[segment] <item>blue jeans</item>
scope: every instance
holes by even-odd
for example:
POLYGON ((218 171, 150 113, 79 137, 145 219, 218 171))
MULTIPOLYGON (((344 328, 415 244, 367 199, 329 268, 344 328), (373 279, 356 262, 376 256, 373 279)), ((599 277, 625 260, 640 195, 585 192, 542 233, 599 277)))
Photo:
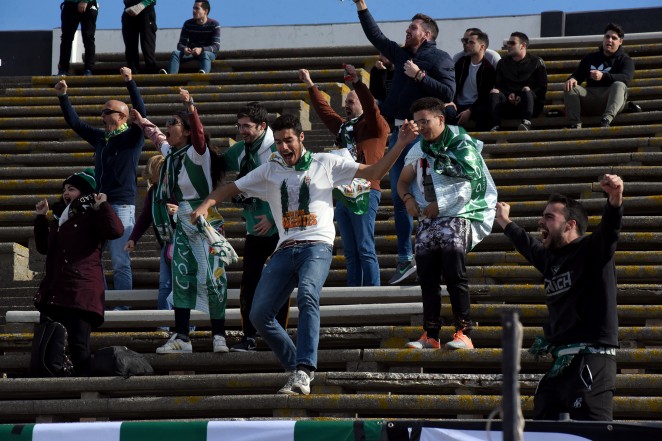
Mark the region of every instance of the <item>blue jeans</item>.
POLYGON ((157 308, 160 310, 172 310, 172 304, 167 300, 172 290, 172 275, 170 263, 166 261, 165 255, 167 246, 164 242, 164 246, 161 248, 160 257, 159 284, 157 303, 157 308))
MULTIPOLYGON (((413 218, 407 213, 405 205, 399 196, 397 190, 397 184, 404 165, 404 161, 407 154, 413 145, 421 139, 420 134, 419 137, 407 146, 397 159, 390 170, 389 175, 394 211, 394 217, 397 239, 398 257, 398 261, 413 261, 411 234, 413 230, 413 218)), ((395 127, 390 137, 388 150, 390 151, 396 143, 399 132, 399 127, 395 127)))
POLYGON ((380 271, 375 249, 374 231, 377 212, 382 192, 372 189, 370 193, 370 202, 368 211, 362 215, 353 214, 343 203, 336 203, 335 217, 341 235, 347 270, 347 286, 380 286, 380 271))
POLYGON ((212 63, 216 58, 216 54, 208 51, 203 51, 199 57, 189 54, 185 54, 181 51, 175 50, 171 54, 168 72, 170 74, 175 74, 179 73, 180 63, 186 62, 198 57, 199 63, 199 69, 204 71, 206 73, 210 72, 212 63))
POLYGON ((317 365, 317 352, 320 328, 320 308, 319 303, 320 293, 328 274, 332 258, 332 245, 323 243, 297 245, 276 251, 264 269, 256 290, 250 314, 250 320, 287 371, 294 371, 298 365, 308 366, 314 369, 317 365), (295 287, 298 287, 297 304, 299 310, 296 345, 275 318, 281 307, 288 299, 295 287))
POLYGON ((124 233, 122 237, 108 242, 113 271, 113 286, 115 290, 132 290, 132 276, 130 256, 128 252, 123 249, 129 238, 133 229, 135 221, 135 205, 117 205, 113 204, 112 207, 124 226, 124 233))

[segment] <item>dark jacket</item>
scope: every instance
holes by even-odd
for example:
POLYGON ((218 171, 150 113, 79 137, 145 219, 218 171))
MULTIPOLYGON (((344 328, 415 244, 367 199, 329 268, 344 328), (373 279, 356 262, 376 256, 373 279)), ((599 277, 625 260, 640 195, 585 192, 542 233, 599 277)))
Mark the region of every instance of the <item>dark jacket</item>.
POLYGON ((423 97, 435 97, 446 103, 451 102, 455 94, 455 81, 454 66, 451 58, 447 52, 437 49, 435 41, 425 41, 415 53, 402 47, 399 43, 390 40, 382 33, 368 9, 357 12, 365 35, 374 47, 393 63, 395 70, 392 83, 391 92, 381 104, 381 113, 386 116, 399 119, 411 119, 410 106, 417 99, 423 97), (418 82, 404 74, 404 63, 410 59, 422 70, 427 74, 422 81, 418 82))
MULTIPOLYGON (((473 113, 479 106, 487 106, 490 91, 495 87, 496 72, 491 63, 485 58, 483 58, 476 74, 476 80, 478 91, 478 96, 476 100, 470 107, 473 113)), ((455 65, 456 91, 454 102, 457 100, 457 96, 462 90, 465 82, 468 76, 471 63, 471 56, 464 56, 459 58, 455 65)))
POLYGON ((502 93, 507 96, 511 93, 519 93, 527 85, 532 91, 538 104, 544 104, 548 85, 547 74, 546 68, 543 60, 539 57, 527 53, 523 59, 519 61, 515 61, 511 56, 507 56, 501 59, 497 65, 495 87, 502 93))
POLYGON ((598 51, 587 55, 581 60, 576 70, 569 78, 573 78, 580 84, 586 81, 586 87, 608 87, 613 83, 619 81, 629 85, 633 78, 635 69, 633 60, 626 54, 621 46, 613 56, 609 57, 605 56, 601 45, 598 51), (590 70, 600 70, 603 74, 602 79, 597 81, 590 78, 590 70))
POLYGON ((508 224, 504 231, 505 235, 511 239, 520 253, 543 274, 549 317, 548 321, 543 327, 546 339, 554 345, 562 345, 574 343, 586 343, 601 346, 618 347, 617 286, 614 257, 621 226, 623 207, 615 208, 606 203, 601 223, 592 234, 583 236, 557 250, 546 250, 539 240, 535 239, 515 223, 508 224))
MULTIPOLYGON (((137 177, 136 173, 141 152, 144 145, 144 136, 141 128, 136 125, 130 125, 128 130, 107 140, 103 139, 106 131, 92 127, 80 119, 70 102, 67 94, 58 97, 60 105, 66 122, 76 133, 93 147, 95 160, 95 174, 97 182, 97 193, 106 193, 109 204, 120 205, 135 205, 137 192, 137 177)), ((143 117, 147 116, 144 103, 135 82, 131 80, 125 83, 130 95, 132 105, 143 117)))
POLYGON ((71 308, 73 313, 82 316, 96 327, 103 323, 105 305, 103 271, 101 261, 102 245, 105 241, 120 238, 124 231, 124 227, 110 204, 106 202, 101 204, 98 211, 90 208, 73 216, 59 227, 57 219, 49 222, 44 214, 36 216, 34 223, 34 233, 37 252, 47 255, 44 276, 34 300, 35 306, 39 311, 47 315, 50 308, 71 308))

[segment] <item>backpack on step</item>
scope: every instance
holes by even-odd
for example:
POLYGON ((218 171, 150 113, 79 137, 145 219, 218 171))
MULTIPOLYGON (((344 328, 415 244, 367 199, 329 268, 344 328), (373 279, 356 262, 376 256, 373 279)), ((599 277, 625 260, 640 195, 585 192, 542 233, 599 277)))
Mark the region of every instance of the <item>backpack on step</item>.
POLYGON ((152 375, 154 372, 152 367, 143 355, 131 350, 124 346, 112 346, 98 349, 94 355, 92 361, 92 375, 99 376, 121 376, 125 378, 136 375, 152 375))
POLYGON ((60 322, 49 321, 35 326, 33 338, 29 373, 31 377, 61 377, 73 375, 73 365, 67 353, 68 349, 66 328, 60 322))

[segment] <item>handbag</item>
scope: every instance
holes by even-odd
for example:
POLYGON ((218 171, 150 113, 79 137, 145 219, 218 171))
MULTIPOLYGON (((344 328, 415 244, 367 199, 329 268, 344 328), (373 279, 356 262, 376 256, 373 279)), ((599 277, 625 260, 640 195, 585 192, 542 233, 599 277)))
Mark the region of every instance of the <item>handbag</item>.
POLYGON ((152 375, 154 371, 151 365, 143 355, 131 350, 124 346, 112 346, 99 349, 94 354, 92 361, 92 375, 97 376, 121 376, 125 378, 136 375, 152 375))
POLYGON ((61 377, 73 375, 73 364, 67 354, 68 349, 67 336, 67 330, 61 323, 50 320, 35 326, 33 337, 29 373, 31 377, 61 377))

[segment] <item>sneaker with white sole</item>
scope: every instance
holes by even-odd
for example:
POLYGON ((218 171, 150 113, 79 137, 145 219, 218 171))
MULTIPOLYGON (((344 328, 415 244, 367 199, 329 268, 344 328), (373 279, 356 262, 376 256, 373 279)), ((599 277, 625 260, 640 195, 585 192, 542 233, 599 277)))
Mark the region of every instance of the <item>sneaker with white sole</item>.
POLYGON ((218 335, 214 335, 213 338, 213 352, 216 353, 228 353, 229 349, 226 343, 226 340, 224 336, 218 335))
POLYGON ((239 352, 256 351, 257 348, 255 339, 251 337, 243 337, 242 341, 232 346, 230 349, 231 352, 239 352))
POLYGON ((309 395, 310 393, 310 384, 314 378, 314 372, 311 372, 310 377, 306 372, 302 370, 297 370, 294 375, 293 383, 291 389, 294 394, 309 395))
POLYGON ((296 371, 289 371, 289 376, 287 381, 284 386, 279 389, 277 393, 279 394, 290 395, 296 395, 296 394, 292 389, 293 384, 295 380, 295 377, 296 371))
POLYGON ((446 343, 445 346, 448 349, 456 350, 457 349, 474 349, 474 347, 471 338, 465 335, 462 330, 458 330, 453 336, 453 340, 446 343))
POLYGON ((186 353, 192 353, 192 345, 190 341, 185 341, 180 338, 177 333, 174 333, 166 343, 160 347, 156 349, 156 354, 186 353))
POLYGON ((168 72, 164 69, 160 69, 158 73, 161 74, 166 75, 164 74, 168 74, 168 72))
POLYGON ((395 274, 391 278, 388 283, 392 285, 399 283, 404 280, 416 271, 416 264, 412 261, 399 261, 396 267, 395 274))
POLYGON ((405 346, 405 348, 414 349, 440 349, 440 344, 439 340, 432 338, 428 337, 425 331, 417 341, 408 342, 405 346))

